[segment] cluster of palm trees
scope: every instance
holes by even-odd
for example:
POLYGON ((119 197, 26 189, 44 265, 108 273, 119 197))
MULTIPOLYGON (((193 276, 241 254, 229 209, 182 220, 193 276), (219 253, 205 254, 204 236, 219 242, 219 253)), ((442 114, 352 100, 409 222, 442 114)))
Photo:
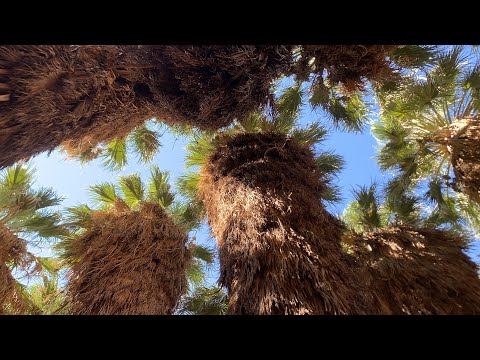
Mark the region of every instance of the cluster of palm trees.
POLYGON ((0 222, 0 313, 15 314, 383 314, 480 314, 480 280, 477 266, 464 252, 480 231, 480 66, 476 47, 373 45, 235 46, 0 46, 0 222), (61 198, 51 189, 33 187, 33 172, 25 161, 39 153, 59 148, 83 163, 102 157, 105 168, 113 172, 126 166, 128 153, 135 153, 141 163, 150 164, 160 147, 160 125, 189 140, 185 164, 188 170, 178 179, 174 193, 167 173, 151 163, 149 181, 144 183, 138 173, 119 177, 118 183, 103 183, 90 186, 92 202, 60 210, 61 198), (386 184, 360 187, 341 217, 328 213, 326 203, 338 201, 340 192, 333 182, 345 163, 340 156, 319 146, 328 134, 324 124, 329 122, 343 131, 363 132, 369 127, 379 143, 378 164, 390 176, 386 184), (198 244, 192 232, 202 224, 208 224, 217 246, 213 249, 198 244), (322 119, 303 127, 299 120, 306 105, 322 113, 322 119), (219 268, 218 286, 208 287, 204 279, 217 261, 219 268), (31 248, 48 245, 55 251, 52 257, 37 256, 31 248), (276 86, 286 76, 293 84, 275 92, 276 86), (371 101, 379 108, 380 117, 372 118, 371 101))

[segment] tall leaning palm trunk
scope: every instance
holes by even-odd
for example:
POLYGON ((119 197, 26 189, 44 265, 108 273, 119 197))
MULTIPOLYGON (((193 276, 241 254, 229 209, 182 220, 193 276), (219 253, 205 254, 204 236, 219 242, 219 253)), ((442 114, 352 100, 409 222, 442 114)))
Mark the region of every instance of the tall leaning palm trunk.
POLYGON ((86 231, 71 243, 70 257, 78 259, 71 267, 71 279, 68 286, 71 304, 71 311, 75 314, 106 315, 164 315, 171 314, 187 287, 186 268, 191 256, 186 246, 187 234, 178 227, 157 202, 145 202, 137 211, 133 211, 122 200, 118 199, 113 209, 105 212, 93 212, 89 220, 84 226, 86 231))
POLYGON ((293 138, 277 132, 261 132, 229 135, 223 135, 216 141, 214 150, 201 170, 202 177, 198 186, 200 197, 205 206, 209 224, 218 243, 220 266, 220 283, 229 290, 229 314, 345 314, 362 313, 364 304, 355 276, 353 265, 340 249, 341 224, 323 208, 321 201, 323 189, 322 174, 309 147, 301 144, 293 138))
POLYGON ((0 46, 0 168, 63 144, 71 153, 78 154, 116 137, 123 137, 146 120, 154 117, 171 124, 188 124, 204 129, 215 129, 229 124, 235 119, 266 104, 269 97, 269 88, 273 80, 290 67, 290 46, 104 46, 88 45, 82 46, 50 45, 46 46, 0 46))
POLYGON ((449 153, 454 175, 453 186, 457 191, 461 191, 467 195, 474 201, 480 204, 480 117, 478 114, 474 117, 464 117, 453 122, 442 132, 443 137, 437 137, 438 144, 445 144, 449 153))

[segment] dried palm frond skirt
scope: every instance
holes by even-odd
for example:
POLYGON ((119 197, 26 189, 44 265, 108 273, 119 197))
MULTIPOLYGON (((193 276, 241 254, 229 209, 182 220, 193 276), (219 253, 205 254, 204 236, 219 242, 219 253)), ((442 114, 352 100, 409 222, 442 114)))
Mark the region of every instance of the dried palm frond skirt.
POLYGON ((451 134, 451 138, 448 142, 450 146, 452 157, 451 161, 453 166, 455 176, 454 183, 457 190, 462 192, 469 196, 474 201, 480 204, 480 117, 474 118, 466 118, 453 122, 449 129, 451 134))
POLYGON ((8 311, 8 313, 17 313, 24 309, 24 300, 16 281, 12 275, 11 270, 8 265, 11 263, 19 266, 23 266, 27 251, 26 242, 18 237, 2 224, 0 224, 0 315, 8 311))
POLYGON ((361 90, 364 86, 365 79, 374 82, 381 82, 387 80, 391 80, 397 76, 394 69, 393 63, 388 59, 388 55, 399 47, 395 45, 304 45, 301 49, 300 60, 297 65, 296 70, 296 75, 306 80, 311 73, 315 74, 318 79, 323 79, 323 72, 327 69, 327 80, 333 85, 340 83, 345 90, 349 91, 361 90), (314 68, 311 67, 313 61, 314 68))
POLYGON ((8 166, 21 159, 27 159, 43 151, 51 151, 61 144, 74 155, 79 154, 118 137, 124 136, 148 119, 154 118, 172 124, 188 124, 203 129, 217 129, 266 104, 272 82, 291 65, 291 46, 109 46, 86 45, 82 46, 52 45, 15 46, 0 46, 0 168, 8 166))
POLYGON ((181 296, 187 289, 186 269, 190 260, 190 252, 186 246, 187 236, 172 220, 158 204, 150 202, 143 204, 139 211, 128 210, 93 213, 91 222, 86 226, 86 231, 72 242, 70 252, 72 259, 68 296, 73 314, 112 315, 120 314, 127 315, 160 315, 171 314, 181 296))
POLYGON ((199 193, 207 211, 208 221, 218 244, 220 265, 220 283, 229 290, 229 314, 356 314, 364 312, 365 301, 356 276, 353 264, 340 247, 340 223, 324 209, 321 200, 323 187, 322 176, 315 163, 312 151, 281 134, 270 133, 225 135, 218 139, 215 150, 201 171, 202 175, 199 185, 199 193))
POLYGON ((415 229, 405 226, 397 226, 359 235, 354 235, 354 253, 358 261, 364 268, 364 278, 374 298, 373 307, 368 311, 371 314, 480 314, 480 280, 478 276, 476 266, 463 252, 462 240, 443 231, 431 229, 415 229))

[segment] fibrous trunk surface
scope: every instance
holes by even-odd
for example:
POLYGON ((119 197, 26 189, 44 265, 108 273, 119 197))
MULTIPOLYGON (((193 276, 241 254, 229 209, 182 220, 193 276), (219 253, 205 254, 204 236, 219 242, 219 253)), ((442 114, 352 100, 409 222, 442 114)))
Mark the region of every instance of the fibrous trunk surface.
POLYGON ((107 315, 164 315, 172 313, 180 297, 187 289, 186 269, 190 260, 190 252, 186 246, 187 236, 172 220, 158 204, 149 202, 142 205, 141 211, 115 210, 105 213, 94 213, 91 221, 86 227, 86 231, 72 243, 72 257, 78 259, 72 266, 68 288, 73 314, 107 315))
POLYGON ((451 160, 453 166, 455 177, 454 182, 457 190, 462 191, 474 201, 480 204, 480 117, 466 118, 453 122, 449 128, 451 137, 448 141, 452 155, 451 160))
POLYGON ((388 57, 399 46, 395 45, 304 45, 302 47, 300 60, 296 69, 297 75, 303 78, 307 78, 312 71, 310 63, 312 61, 315 66, 313 73, 322 78, 324 70, 327 70, 327 78, 332 85, 339 83, 348 91, 354 91, 363 88, 365 80, 376 82, 380 82, 393 79, 396 75, 394 65, 388 57))
POLYGON ((436 314, 480 314, 480 280, 477 273, 477 267, 463 252, 464 247, 461 240, 443 231, 431 229, 416 229, 406 226, 396 226, 354 236, 355 257, 364 268, 364 277, 367 287, 374 298, 374 303, 368 314, 436 314))
POLYGON ((355 314, 363 312, 364 300, 356 279, 353 265, 340 248, 340 223, 325 210, 321 202, 323 186, 322 177, 314 161, 314 156, 310 149, 281 134, 271 133, 224 136, 217 141, 216 149, 202 170, 202 179, 200 183, 200 195, 206 207, 209 223, 218 243, 220 264, 220 283, 229 290, 229 314, 355 314))
POLYGON ((203 129, 216 129, 224 126, 267 103, 271 83, 291 65, 290 46, 181 46, 151 45, 139 46, 87 45, 78 46, 60 45, 35 45, 31 46, 0 46, 0 168, 6 167, 21 159, 25 159, 44 151, 50 151, 61 144, 72 154, 79 154, 116 137, 123 137, 147 120, 153 118, 172 124, 188 124, 203 129))

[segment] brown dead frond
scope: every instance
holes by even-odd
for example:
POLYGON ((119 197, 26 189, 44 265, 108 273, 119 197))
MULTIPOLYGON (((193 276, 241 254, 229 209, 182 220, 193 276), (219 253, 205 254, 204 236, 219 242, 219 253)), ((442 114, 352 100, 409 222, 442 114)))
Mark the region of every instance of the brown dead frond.
POLYGON ((416 229, 406 226, 395 226, 360 235, 352 235, 354 239, 354 253, 360 265, 364 267, 364 277, 366 285, 374 299, 373 305, 368 313, 372 314, 480 314, 480 280, 477 273, 476 265, 463 253, 464 245, 462 240, 444 231, 432 229, 416 229))
POLYGON ((363 89, 366 80, 374 82, 380 82, 393 79, 398 75, 393 64, 388 57, 398 46, 394 45, 304 45, 302 47, 300 60, 295 71, 300 78, 306 79, 312 73, 316 75, 319 79, 323 79, 323 71, 327 70, 327 80, 333 85, 340 84, 346 92, 352 92, 363 89), (312 61, 314 67, 312 70, 312 61))
POLYGON ((86 227, 86 231, 73 241, 71 252, 73 259, 68 290, 73 314, 122 314, 126 315, 143 314, 171 314, 181 296, 187 289, 186 271, 191 255, 186 245, 187 235, 180 229, 157 203, 148 202, 143 204, 139 211, 128 211, 120 206, 109 212, 97 212, 92 215, 92 220, 86 227))
POLYGON ((358 314, 364 312, 365 301, 356 276, 352 259, 342 252, 340 242, 341 224, 325 210, 321 202, 323 188, 322 175, 316 165, 312 151, 281 134, 269 133, 256 133, 221 137, 216 144, 216 149, 202 170, 202 178, 199 185, 201 198, 206 208, 211 229, 218 242, 220 265, 220 283, 228 289, 230 301, 228 313, 233 314, 358 314))
POLYGON ((0 46, 1 95, 0 102, 0 168, 8 166, 21 159, 27 159, 43 151, 52 150, 61 144, 72 155, 77 155, 117 137, 123 137, 145 121, 154 117, 171 124, 188 124, 203 129, 217 129, 266 104, 271 83, 291 65, 290 46, 117 46, 84 45, 80 46, 58 45, 36 45, 31 46, 0 46))

